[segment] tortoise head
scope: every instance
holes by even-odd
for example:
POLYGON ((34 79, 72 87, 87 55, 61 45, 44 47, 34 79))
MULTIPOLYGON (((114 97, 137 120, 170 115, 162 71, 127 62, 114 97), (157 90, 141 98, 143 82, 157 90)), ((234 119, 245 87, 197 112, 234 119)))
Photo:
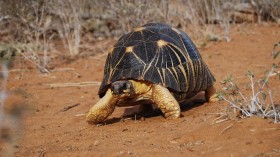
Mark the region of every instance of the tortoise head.
POLYGON ((121 81, 117 81, 111 84, 111 88, 112 94, 115 98, 126 98, 131 96, 135 94, 135 92, 132 82, 131 82, 127 80, 119 80, 121 81))

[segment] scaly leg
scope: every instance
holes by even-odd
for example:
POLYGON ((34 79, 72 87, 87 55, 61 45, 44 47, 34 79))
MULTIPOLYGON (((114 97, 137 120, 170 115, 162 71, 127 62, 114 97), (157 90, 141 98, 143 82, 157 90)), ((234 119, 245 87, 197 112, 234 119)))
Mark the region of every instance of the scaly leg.
POLYGON ((104 97, 99 100, 90 110, 87 115, 86 121, 89 123, 94 124, 100 123, 101 122, 107 118, 107 117, 111 115, 115 108, 117 101, 117 99, 113 97, 111 90, 112 89, 108 89, 104 97))
POLYGON ((208 87, 205 91, 205 97, 206 101, 211 103, 212 102, 217 102, 219 100, 217 96, 219 95, 216 94, 216 90, 214 86, 212 86, 208 87))
POLYGON ((166 118, 171 119, 179 118, 180 116, 181 110, 179 105, 177 101, 167 88, 164 87, 156 84, 152 86, 152 97, 155 103, 158 107, 163 113, 166 118))

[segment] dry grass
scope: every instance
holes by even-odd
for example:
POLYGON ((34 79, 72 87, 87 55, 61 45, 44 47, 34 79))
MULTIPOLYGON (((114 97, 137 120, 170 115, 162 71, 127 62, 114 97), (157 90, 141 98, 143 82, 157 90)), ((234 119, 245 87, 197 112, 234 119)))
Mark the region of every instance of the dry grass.
POLYGON ((187 32, 193 38, 202 38, 207 41, 214 41, 223 40, 230 41, 229 33, 232 24, 246 22, 255 22, 270 21, 279 22, 280 16, 280 9, 279 11, 280 2, 276 0, 267 1, 263 0, 251 0, 246 3, 242 0, 226 0, 228 1, 214 0, 210 1, 206 0, 198 0, 194 1, 186 0, 176 0, 172 1, 160 0, 114 0, 110 1, 72 0, 63 0, 57 1, 51 0, 47 1, 41 0, 35 1, 12 0, 8 1, 1 1, 0 20, 0 28, 1 42, 6 42, 13 43, 20 46, 26 59, 30 60, 36 64, 42 72, 47 71, 47 64, 49 63, 52 50, 57 50, 55 42, 58 40, 62 41, 64 48, 68 51, 70 56, 77 56, 85 43, 81 41, 88 41, 93 42, 100 39, 116 37, 118 38, 123 34, 130 31, 135 27, 150 22, 163 22, 182 29, 187 32))

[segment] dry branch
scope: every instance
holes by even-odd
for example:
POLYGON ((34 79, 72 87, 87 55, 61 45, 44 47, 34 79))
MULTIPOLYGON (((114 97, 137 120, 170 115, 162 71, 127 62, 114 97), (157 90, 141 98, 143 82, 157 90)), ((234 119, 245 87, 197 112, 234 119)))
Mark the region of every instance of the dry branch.
POLYGON ((220 135, 229 129, 234 125, 232 124, 229 125, 220 132, 220 135))
POLYGON ((68 87, 75 87, 90 86, 98 86, 102 83, 100 82, 82 82, 78 83, 62 83, 48 84, 44 84, 51 87, 52 88, 68 87))
POLYGON ((49 71, 51 71, 51 72, 64 71, 74 71, 76 69, 72 68, 57 68, 49 71))
POLYGON ((78 103, 76 104, 64 107, 61 111, 62 112, 68 111, 70 109, 76 107, 80 105, 80 103, 78 103))

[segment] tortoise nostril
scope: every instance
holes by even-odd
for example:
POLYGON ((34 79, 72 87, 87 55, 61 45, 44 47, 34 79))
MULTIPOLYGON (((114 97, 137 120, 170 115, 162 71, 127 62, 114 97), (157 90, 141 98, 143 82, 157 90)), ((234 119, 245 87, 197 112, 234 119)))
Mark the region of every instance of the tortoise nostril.
POLYGON ((127 88, 127 83, 124 83, 123 86, 123 90, 126 90, 127 88))

